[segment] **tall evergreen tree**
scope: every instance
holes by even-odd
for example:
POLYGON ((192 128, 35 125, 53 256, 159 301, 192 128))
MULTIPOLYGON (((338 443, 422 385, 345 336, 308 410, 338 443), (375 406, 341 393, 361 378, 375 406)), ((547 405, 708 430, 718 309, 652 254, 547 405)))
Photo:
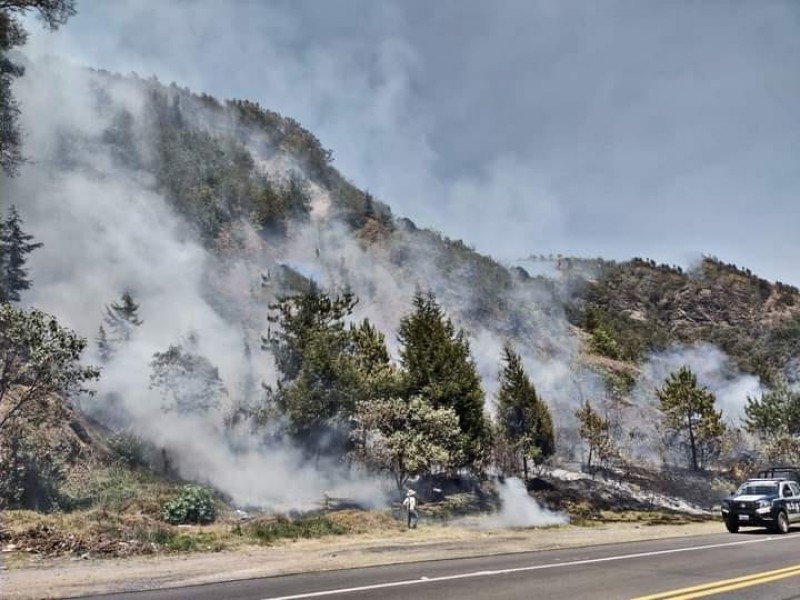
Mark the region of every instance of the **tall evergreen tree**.
POLYGON ((108 363, 113 356, 114 350, 113 345, 107 334, 105 329, 102 324, 99 328, 96 340, 98 351, 98 355, 102 363, 108 363))
POLYGON ((700 470, 717 451, 725 428, 720 411, 716 411, 714 407, 715 396, 705 388, 699 386, 695 375, 687 365, 669 375, 661 388, 656 391, 660 402, 659 408, 663 416, 663 424, 667 430, 682 439, 682 443, 687 449, 692 470, 700 470))
POLYGON ((457 415, 462 433, 464 464, 452 466, 458 467, 478 464, 488 450, 489 427, 484 412, 484 396, 479 375, 470 354, 470 347, 464 331, 456 329, 451 320, 447 317, 432 292, 424 293, 418 290, 413 299, 413 311, 402 319, 397 337, 402 345, 400 356, 403 369, 403 386, 406 397, 420 396, 435 408, 452 408, 457 415))
POLYGON ((31 284, 26 267, 27 257, 33 250, 40 248, 43 244, 39 242, 33 242, 34 237, 22 229, 22 220, 15 206, 13 204, 8 211, 8 217, 0 222, 0 266, 2 270, 0 274, 0 302, 20 302, 20 292, 30 289, 31 284))
POLYGON ((45 27, 55 30, 75 14, 75 0, 1 0, 0 5, 0 167, 7 175, 14 175, 19 164, 23 161, 22 142, 18 124, 19 106, 12 93, 12 84, 14 79, 24 74, 24 68, 11 60, 7 55, 8 51, 25 43, 28 37, 20 18, 28 12, 36 13, 45 27))
POLYGON ((368 319, 364 319, 360 324, 351 324, 349 332, 352 346, 350 351, 354 365, 359 374, 363 390, 359 397, 363 400, 371 400, 379 397, 384 398, 396 395, 398 390, 397 369, 392 365, 385 341, 385 337, 368 319))
POLYGON ((497 417, 503 434, 522 461, 524 478, 528 480, 528 466, 530 461, 539 462, 555 453, 555 438, 551 415, 547 406, 538 395, 533 384, 525 373, 520 356, 507 343, 503 350, 504 365, 500 373, 500 388, 497 394, 497 417))
POLYGON ((762 394, 760 398, 748 397, 745 409, 746 418, 745 425, 747 430, 766 440, 783 435, 800 436, 800 391, 791 388, 785 380, 779 378, 773 386, 762 394))
MULTIPOLYGON (((121 296, 119 301, 111 304, 106 307, 106 314, 103 320, 108 328, 109 340, 113 343, 117 344, 129 341, 135 327, 141 326, 144 322, 138 317, 139 305, 134 300, 132 295, 129 291, 125 291, 121 296)), ((106 337, 105 331, 98 335, 98 343, 101 336, 106 337)))
POLYGON ((266 348, 272 351, 279 374, 277 388, 268 394, 278 412, 287 417, 290 433, 313 454, 335 453, 345 450, 348 436, 342 424, 354 413, 361 388, 361 379, 352 358, 352 339, 344 321, 351 313, 357 301, 350 291, 333 298, 313 284, 307 293, 281 299, 270 307, 269 322, 277 327, 264 342, 266 348))
POLYGON ((800 456, 800 391, 791 387, 785 379, 777 378, 769 389, 764 392, 760 398, 748 397, 745 409, 745 426, 748 432, 758 435, 763 444, 762 451, 766 458, 774 463, 778 461, 789 463, 796 462, 800 456))

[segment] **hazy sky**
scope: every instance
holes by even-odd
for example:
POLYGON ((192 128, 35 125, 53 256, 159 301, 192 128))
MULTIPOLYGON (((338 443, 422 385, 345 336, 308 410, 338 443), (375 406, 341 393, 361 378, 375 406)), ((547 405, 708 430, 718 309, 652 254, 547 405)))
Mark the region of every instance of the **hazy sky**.
POLYGON ((625 258, 637 255, 685 265, 704 252, 750 268, 767 277, 800 285, 800 202, 800 3, 791 1, 565 1, 371 0, 245 1, 78 0, 78 15, 54 35, 33 24, 28 52, 62 54, 79 63, 171 81, 223 97, 249 98, 300 121, 333 150, 336 165, 345 175, 389 203, 396 212, 508 261, 540 252, 625 258))

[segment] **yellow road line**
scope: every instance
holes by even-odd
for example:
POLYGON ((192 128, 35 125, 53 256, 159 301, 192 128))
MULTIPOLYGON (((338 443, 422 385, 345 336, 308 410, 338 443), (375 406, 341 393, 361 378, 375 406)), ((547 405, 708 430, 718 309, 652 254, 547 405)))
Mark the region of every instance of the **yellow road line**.
POLYGON ((707 596, 770 582, 794 576, 800 576, 800 565, 724 580, 721 580, 691 587, 683 588, 635 598, 634 600, 688 600, 707 596))
POLYGON ((767 583, 795 576, 800 576, 800 568, 797 571, 775 575, 757 580, 735 584, 718 588, 708 591, 673 597, 676 600, 689 600, 703 597, 715 594, 732 591, 748 587, 767 583))

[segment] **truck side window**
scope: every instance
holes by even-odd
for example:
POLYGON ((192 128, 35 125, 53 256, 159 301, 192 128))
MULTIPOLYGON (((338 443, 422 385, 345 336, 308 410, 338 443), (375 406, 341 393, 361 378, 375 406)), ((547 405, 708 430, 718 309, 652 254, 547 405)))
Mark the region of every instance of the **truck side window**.
POLYGON ((800 495, 800 489, 796 483, 790 483, 789 486, 791 495, 795 497, 800 495))

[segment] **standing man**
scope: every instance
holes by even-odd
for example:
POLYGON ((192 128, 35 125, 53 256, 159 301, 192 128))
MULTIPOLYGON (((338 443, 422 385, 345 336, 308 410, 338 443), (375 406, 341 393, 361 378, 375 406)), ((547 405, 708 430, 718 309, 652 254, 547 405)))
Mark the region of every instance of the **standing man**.
POLYGON ((413 489, 409 489, 403 503, 404 508, 407 510, 408 521, 408 529, 416 528, 418 520, 416 493, 413 489))

